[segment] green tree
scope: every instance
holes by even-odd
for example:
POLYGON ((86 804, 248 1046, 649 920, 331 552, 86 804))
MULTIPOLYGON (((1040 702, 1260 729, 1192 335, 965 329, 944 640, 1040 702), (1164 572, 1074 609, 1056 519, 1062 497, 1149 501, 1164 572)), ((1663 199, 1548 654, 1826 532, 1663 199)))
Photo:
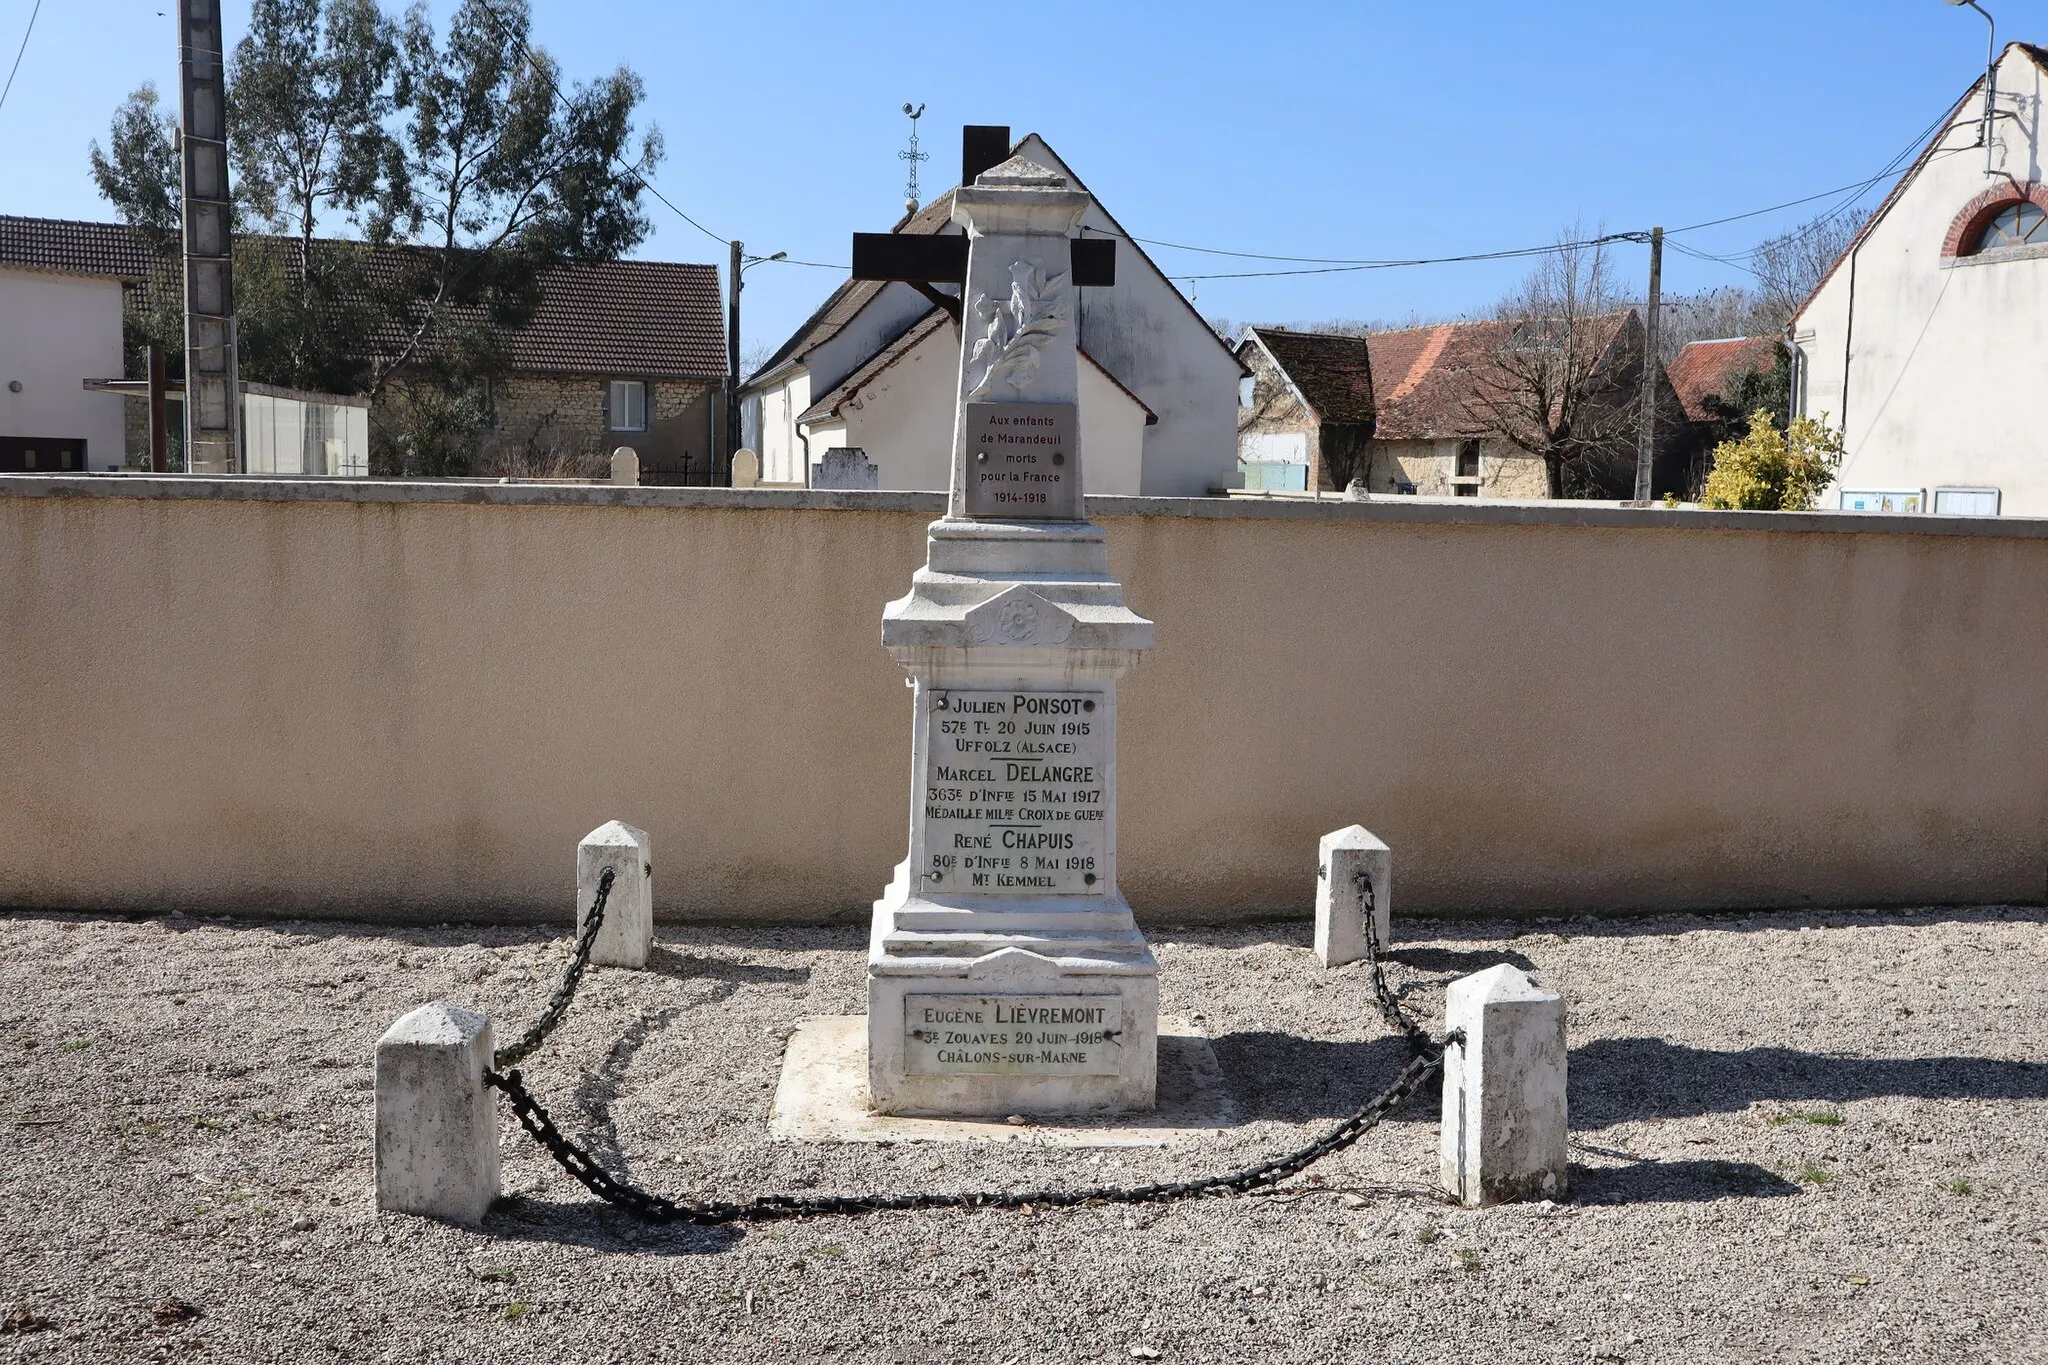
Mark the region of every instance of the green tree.
POLYGON ((397 93, 409 114, 399 135, 400 150, 375 214, 373 235, 408 244, 390 296, 402 340, 379 360, 370 390, 381 395, 392 384, 440 389, 440 400, 418 398, 393 408, 432 415, 420 424, 392 424, 380 463, 419 473, 454 472, 463 466, 462 444, 449 438, 456 398, 479 392, 503 366, 506 333, 531 319, 545 271, 564 264, 612 259, 641 242, 649 227, 639 201, 645 175, 663 156, 658 128, 636 137, 632 118, 644 89, 628 69, 565 92, 554 60, 529 44, 525 0, 463 0, 440 40, 421 5, 410 11, 399 37, 397 93))
POLYGON ((242 220, 259 224, 290 244, 244 237, 238 244, 237 284, 246 377, 294 387, 352 394, 365 386, 371 366, 360 339, 375 322, 362 246, 315 235, 324 221, 355 217, 377 198, 395 146, 383 123, 394 111, 395 26, 368 0, 255 0, 247 33, 236 45, 229 64, 230 143, 242 220))
MULTIPOLYGON (((440 37, 422 3, 395 24, 370 0, 255 0, 249 32, 235 48, 229 71, 228 143, 237 173, 236 299, 241 372, 248 379, 376 397, 372 462, 380 473, 462 473, 487 420, 490 380, 503 369, 506 334, 531 319, 546 272, 565 264, 613 259, 640 243, 649 228, 639 198, 663 148, 658 129, 634 130, 643 87, 629 69, 568 89, 551 57, 531 45, 525 0, 463 0, 440 37), (345 226, 357 235, 345 241, 317 234, 345 226), (243 223, 261 224, 276 236, 243 234, 243 223)), ((116 111, 107 149, 91 148, 93 176, 121 217, 161 246, 167 270, 137 314, 136 337, 182 347, 182 288, 177 259, 179 212, 175 126, 146 85, 116 111)))
POLYGON ((1843 454, 1840 435, 1820 420, 1801 416, 1780 430, 1768 409, 1758 409, 1750 415, 1748 432, 1738 440, 1724 442, 1715 449, 1700 501, 1708 508, 1746 510, 1812 510, 1818 495, 1833 479, 1843 454))

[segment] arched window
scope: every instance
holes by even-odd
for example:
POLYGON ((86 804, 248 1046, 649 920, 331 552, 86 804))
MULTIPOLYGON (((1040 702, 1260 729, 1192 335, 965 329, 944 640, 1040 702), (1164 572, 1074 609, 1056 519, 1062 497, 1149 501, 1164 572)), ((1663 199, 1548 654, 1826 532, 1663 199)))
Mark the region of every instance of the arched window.
POLYGON ((2006 206, 1984 227, 1974 247, 1975 252, 1987 252, 2037 244, 2048 244, 2048 213, 2031 201, 2006 206))

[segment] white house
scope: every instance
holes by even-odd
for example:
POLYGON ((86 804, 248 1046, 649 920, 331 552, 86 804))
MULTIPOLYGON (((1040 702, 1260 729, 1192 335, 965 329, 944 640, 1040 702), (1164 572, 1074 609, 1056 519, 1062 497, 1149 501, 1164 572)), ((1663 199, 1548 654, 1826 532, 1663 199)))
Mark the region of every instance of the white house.
POLYGON ((62 473, 120 469, 124 461, 124 403, 119 397, 85 390, 84 381, 123 374, 123 280, 85 268, 92 243, 82 240, 101 224, 56 224, 67 230, 38 253, 14 254, 0 241, 0 372, 0 472, 62 473))
MULTIPOLYGON (((759 454, 763 484, 802 485, 830 447, 858 446, 877 467, 879 488, 906 490, 942 489, 948 480, 960 342, 959 328, 933 300, 907 283, 850 280, 839 287, 742 388, 744 441, 759 454)), ((1089 493, 1198 496, 1236 484, 1236 406, 1241 367, 1232 352, 1099 202, 1092 201, 1082 220, 1083 234, 1116 238, 1116 284, 1082 289, 1076 325, 1082 356, 1079 403, 1086 488, 1089 493)), ((897 225, 899 234, 952 234, 950 190, 897 225)), ((1010 149, 1067 177, 1087 189, 1036 133, 1010 149)))
POLYGON ((1821 417, 1844 431, 1845 458, 1822 506, 1859 510, 2048 517, 2048 437, 2036 409, 2043 374, 2048 372, 2048 183, 2043 182, 2041 123, 2048 86, 2048 51, 2018 42, 2007 46, 1996 63, 1995 98, 1987 105, 1986 81, 1980 78, 1954 107, 1947 121, 1791 320, 1795 352, 1794 411, 1821 417))

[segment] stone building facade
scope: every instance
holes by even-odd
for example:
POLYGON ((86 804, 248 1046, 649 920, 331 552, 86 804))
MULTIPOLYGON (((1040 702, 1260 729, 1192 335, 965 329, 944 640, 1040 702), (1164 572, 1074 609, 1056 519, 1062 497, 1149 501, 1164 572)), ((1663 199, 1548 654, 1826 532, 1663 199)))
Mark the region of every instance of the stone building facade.
MULTIPOLYGON (((1496 408, 1513 386, 1501 368, 1501 349, 1510 344, 1509 323, 1487 320, 1393 330, 1363 336, 1248 327, 1237 352, 1250 373, 1241 390, 1240 457, 1246 488, 1342 490, 1334 473, 1348 462, 1332 458, 1331 443, 1367 441, 1368 452, 1350 459, 1369 493, 1537 500, 1551 496, 1545 462, 1505 437, 1496 408)), ((1587 461, 1574 495, 1625 498, 1632 493, 1636 426, 1632 415, 1640 401, 1642 327, 1634 312, 1619 312, 1584 321, 1595 356, 1582 413, 1586 424, 1617 432, 1616 447, 1600 461, 1587 461)), ((1693 453, 1678 398, 1661 369, 1655 493, 1688 491, 1693 453)))
POLYGON ((630 446, 640 458, 643 477, 651 481, 704 483, 713 458, 723 453, 721 384, 709 379, 652 378, 615 374, 572 375, 512 373, 493 385, 482 462, 490 467, 520 461, 535 469, 595 463, 620 446, 630 446), (613 401, 615 384, 640 384, 643 400, 639 411, 613 401))

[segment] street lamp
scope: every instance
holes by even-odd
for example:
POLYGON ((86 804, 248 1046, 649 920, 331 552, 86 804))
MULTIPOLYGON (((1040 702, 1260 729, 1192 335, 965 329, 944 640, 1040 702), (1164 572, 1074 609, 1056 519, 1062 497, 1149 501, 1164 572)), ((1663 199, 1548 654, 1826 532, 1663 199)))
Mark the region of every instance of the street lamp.
POLYGON ((738 399, 740 356, 740 298, 744 271, 755 264, 787 260, 787 251, 780 251, 768 256, 747 256, 741 241, 730 241, 728 323, 728 372, 725 391, 726 426, 726 460, 729 484, 731 461, 740 444, 741 426, 738 399))
POLYGON ((1996 83, 1998 52, 1994 18, 1975 0, 1944 0, 1951 6, 1972 8, 1985 18, 1989 29, 1987 60, 1986 93, 1981 141, 1986 151, 1986 175, 1998 174, 1993 168, 1994 150, 1993 144, 1995 109, 1997 92, 1996 83))

